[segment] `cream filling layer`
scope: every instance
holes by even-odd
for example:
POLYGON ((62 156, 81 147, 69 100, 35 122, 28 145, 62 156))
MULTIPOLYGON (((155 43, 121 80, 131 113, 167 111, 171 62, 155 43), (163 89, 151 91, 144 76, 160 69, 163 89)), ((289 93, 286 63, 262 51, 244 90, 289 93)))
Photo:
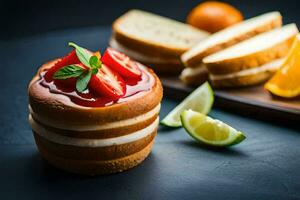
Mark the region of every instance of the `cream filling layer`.
POLYGON ((284 58, 280 59, 276 59, 276 60, 265 64, 259 67, 243 70, 241 71, 228 74, 220 75, 216 75, 210 74, 210 76, 209 76, 211 80, 217 80, 228 79, 232 78, 245 76, 258 74, 258 73, 270 71, 270 72, 274 71, 274 72, 278 70, 281 66, 284 60, 284 58))
POLYGON ((152 124, 145 128, 127 135, 122 136, 113 138, 103 139, 81 139, 63 136, 55 133, 46 129, 42 126, 35 122, 33 118, 29 114, 29 121, 34 132, 38 134, 42 137, 48 140, 58 144, 75 146, 82 147, 104 147, 116 145, 119 145, 128 143, 133 142, 146 137, 152 133, 157 129, 159 121, 159 117, 157 117, 155 121, 152 124))
POLYGON ((110 46, 115 49, 124 53, 130 57, 141 62, 152 63, 159 63, 157 64, 166 63, 176 63, 181 64, 180 58, 178 57, 177 59, 176 57, 172 58, 166 58, 154 56, 148 56, 140 52, 135 51, 128 48, 121 44, 113 38, 112 38, 109 43, 110 46))
POLYGON ((58 121, 51 121, 51 120, 39 115, 35 113, 29 105, 30 114, 36 119, 42 123, 48 126, 55 128, 74 131, 96 131, 110 129, 123 127, 133 125, 147 120, 158 114, 160 110, 160 104, 158 104, 155 108, 146 113, 133 118, 128 119, 119 121, 112 122, 104 124, 98 125, 69 125, 57 122, 58 121))

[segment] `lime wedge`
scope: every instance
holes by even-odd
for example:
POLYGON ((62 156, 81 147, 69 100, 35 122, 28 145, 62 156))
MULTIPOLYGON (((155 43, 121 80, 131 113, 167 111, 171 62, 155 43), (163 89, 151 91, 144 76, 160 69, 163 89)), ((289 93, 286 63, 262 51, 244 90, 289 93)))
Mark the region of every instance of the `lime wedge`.
POLYGON ((179 127, 183 124, 181 124, 180 116, 181 112, 187 109, 191 109, 206 115, 210 112, 214 100, 214 96, 213 91, 208 82, 206 82, 200 86, 195 90, 178 105, 161 121, 161 124, 171 127, 179 127))
POLYGON ((241 132, 236 130, 230 126, 218 120, 213 119, 198 112, 191 110, 184 110, 181 115, 181 119, 183 126, 190 136, 199 142, 204 143, 208 145, 219 146, 225 147, 226 146, 230 146, 241 142, 247 137, 241 132))

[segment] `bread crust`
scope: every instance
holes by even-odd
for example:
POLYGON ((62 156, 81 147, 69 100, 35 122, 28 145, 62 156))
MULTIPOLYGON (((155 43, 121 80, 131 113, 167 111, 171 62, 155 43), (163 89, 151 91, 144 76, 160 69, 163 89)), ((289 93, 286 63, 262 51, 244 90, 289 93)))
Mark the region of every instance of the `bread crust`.
POLYGON ((176 55, 165 55, 158 51, 148 53, 143 50, 139 50, 131 48, 132 47, 125 46, 118 41, 118 40, 113 37, 112 36, 109 42, 109 45, 113 48, 121 52, 122 52, 134 60, 136 60, 142 62, 161 63, 181 63, 180 57, 176 55))
POLYGON ((119 23, 118 22, 117 20, 113 25, 113 36, 117 41, 123 45, 133 49, 137 50, 153 56, 157 56, 161 55, 168 56, 179 56, 188 50, 190 48, 181 48, 183 49, 177 48, 167 47, 162 45, 156 44, 152 44, 145 41, 139 40, 133 37, 128 36, 124 34, 119 30, 115 24, 115 23, 119 23))
POLYGON ((51 66, 56 60, 43 64, 39 71, 30 83, 28 88, 29 100, 30 105, 34 113, 38 114, 40 116, 46 116, 55 122, 59 123, 63 123, 67 125, 88 125, 103 124, 132 118, 148 112, 156 107, 161 102, 163 91, 161 82, 151 69, 148 70, 155 79, 155 82, 151 90, 134 95, 134 97, 124 102, 111 105, 112 106, 98 107, 85 107, 74 104, 66 96, 50 93, 49 89, 42 86, 36 81, 39 80, 39 73, 43 70, 51 66))
MULTIPOLYGON (((204 65, 200 66, 202 70, 201 71, 197 73, 185 74, 184 71, 181 73, 180 77, 179 77, 182 82, 187 85, 192 86, 198 86, 202 84, 203 83, 208 80, 208 72, 204 65)), ((186 69, 184 70, 188 70, 190 69, 186 69)))
POLYGON ((214 79, 210 79, 211 84, 216 88, 231 88, 247 86, 257 85, 262 83, 266 81, 270 78, 272 77, 272 75, 276 72, 273 70, 269 70, 261 72, 258 73, 241 76, 232 77, 230 78, 218 79, 212 80, 214 79))
POLYGON ((64 158, 56 155, 44 148, 44 146, 37 143, 40 152, 43 158, 49 162, 52 165, 58 168, 74 173, 91 176, 107 174, 121 172, 129 169, 134 167, 143 161, 149 154, 151 150, 152 146, 154 142, 154 138, 147 146, 140 151, 124 157, 116 159, 100 161, 94 160, 80 160, 64 158))
POLYGON ((235 37, 230 40, 211 47, 204 51, 182 62, 188 67, 193 68, 197 67, 200 63, 202 63, 203 58, 217 52, 234 45, 257 35, 261 33, 266 32, 273 29, 281 26, 282 24, 282 20, 280 16, 279 17, 268 23, 261 26, 242 35, 239 35, 235 37))
POLYGON ((174 75, 178 75, 184 68, 183 64, 181 62, 180 57, 176 56, 171 56, 161 55, 159 51, 155 51, 157 55, 147 55, 149 54, 142 52, 144 51, 138 51, 129 47, 126 46, 126 47, 121 44, 114 38, 113 37, 110 41, 110 46, 119 51, 122 52, 132 58, 132 59, 137 61, 149 67, 154 70, 156 74, 163 75, 170 75, 170 76, 174 75), (144 57, 150 57, 146 60, 147 59, 141 59, 141 57, 133 53, 135 52, 141 55, 141 54, 146 56, 144 57), (153 57, 160 60, 151 59, 151 57, 153 57))
MULTIPOLYGON (((183 48, 177 47, 169 47, 165 45, 161 45, 156 43, 152 43, 127 35, 124 33, 118 28, 120 23, 121 25, 124 19, 125 21, 126 19, 126 14, 116 19, 118 20, 115 20, 112 26, 113 36, 119 42, 124 45, 133 49, 146 53, 146 54, 155 56, 156 55, 177 56, 179 56, 190 48, 190 47, 183 48)), ((199 40, 200 42, 201 38, 205 37, 205 31, 199 31, 199 40)), ((208 32, 207 35, 209 35, 208 32)))
POLYGON ((210 62, 212 63, 205 62, 205 58, 204 57, 204 62, 210 74, 225 74, 232 73, 248 69, 257 67, 267 63, 273 60, 281 58, 287 55, 288 52, 290 48, 295 37, 295 35, 293 35, 293 36, 282 42, 275 45, 271 47, 255 53, 235 58, 219 61, 221 62, 210 62))

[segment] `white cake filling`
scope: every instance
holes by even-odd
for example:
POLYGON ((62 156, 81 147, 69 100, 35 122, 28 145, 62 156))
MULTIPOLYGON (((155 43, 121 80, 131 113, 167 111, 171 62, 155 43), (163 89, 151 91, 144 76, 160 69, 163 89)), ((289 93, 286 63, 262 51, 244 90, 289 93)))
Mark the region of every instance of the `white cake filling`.
POLYGON ((46 139, 55 143, 66 145, 76 146, 83 147, 105 147, 109 146, 125 144, 128 143, 133 142, 146 137, 152 133, 157 129, 159 121, 159 117, 157 117, 155 121, 150 125, 147 127, 143 129, 124 136, 117 137, 105 139, 81 139, 64 136, 55 133, 46 129, 42 126, 35 122, 33 118, 29 114, 29 121, 34 132, 38 134, 42 137, 46 139))
POLYGON ((110 129, 116 128, 123 127, 136 124, 147 120, 158 114, 160 110, 160 104, 158 104, 155 108, 144 114, 129 119, 118 121, 108 123, 99 125, 68 125, 64 123, 60 123, 57 121, 51 121, 51 119, 39 115, 35 113, 34 112, 29 105, 30 114, 36 119, 41 122, 41 123, 51 127, 61 129, 75 131, 96 131, 110 129))

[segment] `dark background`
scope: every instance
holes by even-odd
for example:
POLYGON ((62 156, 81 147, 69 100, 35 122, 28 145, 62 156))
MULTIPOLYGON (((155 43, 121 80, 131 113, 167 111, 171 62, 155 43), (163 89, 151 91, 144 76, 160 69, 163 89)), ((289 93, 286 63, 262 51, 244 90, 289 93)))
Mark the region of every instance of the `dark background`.
MULTIPOLYGON (((30 127, 27 121, 28 115, 27 85, 41 64, 48 60, 64 55, 71 49, 65 44, 69 41, 74 41, 87 47, 92 50, 100 49, 104 50, 111 33, 110 26, 113 20, 129 9, 138 8, 150 11, 183 21, 190 9, 201 1, 175 0, 143 0, 119 1, 115 0, 97 1, 49 1, 26 1, 6 0, 0 2, 0 79, 1 83, 0 112, 0 200, 21 199, 53 200, 60 199, 154 199, 224 199, 237 200, 270 199, 275 200, 300 199, 300 124, 288 125, 289 120, 274 122, 271 116, 266 120, 258 116, 250 116, 245 112, 243 116, 236 114, 236 109, 225 111, 215 107, 209 114, 214 118, 219 119, 246 133, 247 139, 242 143, 234 147, 226 149, 213 149, 201 146, 188 136, 183 129, 168 129, 160 128, 152 153, 141 165, 125 173, 96 177, 83 177, 61 171, 47 164, 41 157, 37 151, 30 127)), ((285 23, 293 22, 300 23, 300 6, 297 1, 285 0, 234 0, 229 2, 241 10, 246 18, 269 11, 278 10, 282 13, 285 23)), ((161 118, 179 103, 165 97, 162 103, 161 118)))
MULTIPOLYGON (((107 25, 109 26, 113 20, 128 10, 134 8, 142 9, 173 18, 182 21, 184 21, 188 12, 196 5, 203 1, 199 0, 87 0, 83 1, 75 0, 67 0, 63 1, 51 0, 29 0, 25 1, 17 0, 3 0, 0 5, 0 21, 1 27, 0 38, 3 39, 28 35, 37 34, 51 30, 88 26, 107 25)), ((279 10, 284 17, 284 23, 295 22, 300 22, 300 3, 295 0, 227 0, 223 2, 228 2, 240 9, 246 18, 260 14, 268 11, 279 10)))

